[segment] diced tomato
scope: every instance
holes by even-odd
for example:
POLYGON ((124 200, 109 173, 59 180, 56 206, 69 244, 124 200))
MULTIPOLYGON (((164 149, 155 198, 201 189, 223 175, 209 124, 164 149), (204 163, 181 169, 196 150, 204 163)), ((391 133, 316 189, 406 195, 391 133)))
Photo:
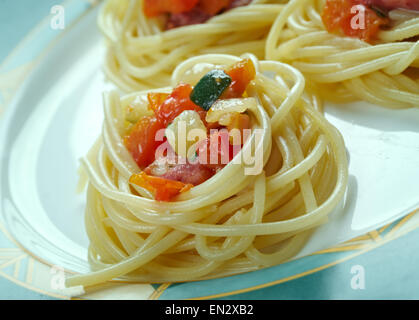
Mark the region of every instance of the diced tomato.
POLYGON ((143 168, 147 166, 155 160, 155 151, 158 146, 163 142, 161 141, 156 141, 156 135, 159 129, 164 129, 162 124, 155 117, 145 116, 140 119, 134 126, 124 140, 125 145, 129 151, 140 168, 143 168))
POLYGON ((204 119, 205 121, 203 121, 205 125, 206 126, 208 131, 212 130, 210 129, 215 129, 220 130, 224 127, 217 122, 206 122, 206 120, 204 119))
POLYGON ((199 6, 203 11, 212 16, 216 15, 218 13, 222 10, 226 8, 230 5, 231 0, 200 0, 199 5, 199 6))
POLYGON ((172 14, 168 17, 166 25, 166 30, 191 25, 204 23, 212 17, 205 12, 200 7, 196 7, 191 10, 187 12, 176 14, 172 14))
POLYGON ((148 190, 149 191, 154 194, 155 199, 158 201, 169 201, 181 193, 189 190, 194 185, 190 184, 185 184, 181 182, 177 181, 170 180, 159 177, 150 176, 143 172, 139 174, 135 174, 130 177, 130 182, 148 190))
POLYGON ((389 22, 388 18, 379 16, 374 10, 362 4, 362 0, 327 0, 322 13, 322 20, 327 30, 332 33, 342 34, 351 37, 355 37, 363 40, 367 42, 370 42, 377 38, 378 33, 382 27, 388 25, 389 22), (365 9, 364 13, 365 15, 365 28, 354 28, 351 24, 353 18, 359 13, 356 9, 353 14, 350 9, 356 5, 362 5, 365 9))
POLYGON ((253 1, 251 0, 231 0, 231 2, 228 8, 229 9, 237 8, 238 7, 245 6, 251 3, 253 1))
POLYGON ((223 129, 219 130, 210 130, 212 131, 209 137, 205 140, 204 140, 199 144, 197 152, 198 156, 198 162, 210 168, 217 170, 222 168, 230 162, 233 158, 235 154, 233 146, 229 142, 229 133, 227 129, 223 129))
POLYGON ((225 71, 232 79, 230 86, 225 91, 222 96, 222 98, 238 98, 242 97, 246 89, 250 82, 254 79, 256 74, 256 70, 254 65, 251 59, 245 59, 235 64, 225 71))
POLYGON ((161 104, 168 98, 169 94, 163 93, 158 93, 152 92, 154 93, 148 93, 147 97, 149 102, 149 106, 151 110, 156 111, 161 104))
POLYGON ((250 127, 250 118, 247 114, 243 113, 236 113, 232 115, 231 120, 227 127, 227 128, 229 131, 233 129, 238 129, 241 131, 245 129, 249 129, 250 127))
POLYGON ((203 109, 192 102, 190 98, 190 95, 193 89, 191 85, 187 84, 179 84, 157 109, 154 110, 157 118, 162 124, 166 127, 179 115, 184 111, 189 110, 193 110, 199 113, 201 117, 205 117, 203 113, 203 109))
POLYGON ((230 0, 200 0, 198 5, 191 10, 184 12, 170 15, 167 20, 166 29, 171 29, 179 27, 184 26, 203 23, 205 22, 215 15, 219 13, 230 5, 230 0))
POLYGON ((179 181, 188 184, 198 185, 204 182, 210 178, 214 175, 214 171, 208 167, 204 165, 197 163, 195 164, 188 163, 184 164, 179 164, 170 169, 167 173, 162 176, 162 177, 167 179, 179 181))
POLYGON ((166 13, 171 13, 176 14, 186 12, 191 10, 197 5, 199 0, 144 0, 143 10, 146 16, 151 17, 166 13))

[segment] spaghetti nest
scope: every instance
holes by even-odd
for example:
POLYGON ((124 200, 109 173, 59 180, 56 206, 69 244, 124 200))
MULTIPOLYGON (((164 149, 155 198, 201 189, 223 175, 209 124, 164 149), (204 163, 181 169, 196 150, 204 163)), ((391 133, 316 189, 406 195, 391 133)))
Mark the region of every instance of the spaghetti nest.
MULTIPOLYGON (((94 271, 89 274, 75 276, 67 280, 67 286, 92 285, 116 278, 133 281, 157 283, 215 278, 251 271, 281 263, 293 257, 304 246, 313 228, 325 222, 328 216, 344 196, 347 182, 347 167, 346 150, 341 135, 325 118, 319 110, 318 99, 306 93, 304 76, 296 69, 280 62, 259 61, 253 56, 248 56, 255 64, 256 76, 247 88, 246 95, 257 100, 257 107, 248 111, 252 120, 251 135, 234 159, 207 181, 181 194, 171 202, 156 201, 130 183, 130 177, 141 172, 124 145, 122 138, 125 134, 124 111, 130 102, 146 95, 145 90, 120 98, 115 92, 104 94, 105 119, 102 134, 82 162, 82 167, 88 178, 87 205, 85 223, 90 242, 89 259, 94 271), (235 162, 250 148, 263 156, 262 171, 247 175, 245 162, 235 162), (257 130, 262 132, 261 139, 255 139, 257 130)), ((187 60, 177 67, 171 80, 172 86, 201 76, 198 65, 228 66, 241 59, 230 55, 204 55, 187 60)))
POLYGON ((169 85, 172 72, 178 64, 190 57, 210 53, 217 53, 239 55, 249 52, 254 53, 260 60, 264 58, 265 41, 272 24, 283 7, 280 1, 254 0, 247 6, 233 9, 212 18, 203 24, 191 25, 165 31, 163 19, 146 17, 143 12, 143 0, 108 0, 103 7, 99 15, 98 22, 100 28, 108 40, 108 50, 104 66, 104 70, 109 79, 126 92, 130 92, 165 86, 169 85))
POLYGON ((267 41, 266 58, 287 62, 299 69, 305 76, 309 82, 314 84, 322 98, 338 102, 345 102, 353 100, 362 100, 389 108, 406 108, 419 106, 419 42, 417 38, 419 34, 419 15, 398 10, 389 13, 394 25, 389 30, 381 30, 378 34, 378 38, 374 44, 370 44, 359 39, 335 35, 326 31, 322 18, 322 11, 326 0, 291 0, 280 14, 273 25, 267 41))

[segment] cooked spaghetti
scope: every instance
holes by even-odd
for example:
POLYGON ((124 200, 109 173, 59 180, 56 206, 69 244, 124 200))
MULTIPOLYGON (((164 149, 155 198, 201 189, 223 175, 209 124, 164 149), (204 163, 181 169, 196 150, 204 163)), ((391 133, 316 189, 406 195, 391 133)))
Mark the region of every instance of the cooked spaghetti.
POLYGON ((341 135, 325 118, 321 112, 318 99, 305 91, 305 79, 298 70, 281 62, 259 61, 254 55, 240 57, 212 54, 195 57, 185 61, 176 68, 171 81, 172 87, 133 93, 121 98, 115 92, 105 93, 104 98, 105 119, 102 134, 82 162, 82 170, 88 178, 86 216, 86 229, 90 240, 89 257, 93 272, 67 279, 67 286, 83 285, 88 286, 114 279, 153 283, 196 280, 220 277, 251 271, 281 263, 293 257, 305 244, 314 228, 326 221, 328 216, 343 198, 347 182, 347 167, 346 150, 341 135), (205 178, 189 167, 174 164, 168 171, 154 170, 160 159, 148 154, 147 149, 156 147, 147 138, 155 123, 164 123, 166 131, 177 123, 177 119, 194 114, 186 123, 195 125, 205 120, 207 126, 228 128, 235 123, 240 128, 249 127, 250 134, 235 155, 205 178), (249 163, 242 160, 247 151, 263 156, 261 170, 248 173, 249 163), (181 170, 182 175, 170 175, 172 168, 181 170), (181 96, 189 84, 193 91, 181 96), (133 140, 138 144, 137 148, 131 148, 133 140), (237 122, 225 119, 245 119, 237 122))
POLYGON ((362 100, 390 108, 419 107, 419 10, 418 1, 375 0, 292 0, 286 6, 273 25, 266 44, 266 58, 286 62, 299 69, 310 83, 316 88, 323 99, 339 102, 362 100), (358 10, 363 11, 363 15, 356 16, 358 10))
MULTIPOLYGON (((237 2, 246 4, 251 1, 227 1, 234 8, 225 10, 207 20, 210 15, 192 11, 190 15, 171 20, 178 27, 167 30, 170 16, 163 14, 158 15, 147 13, 149 11, 158 13, 154 7, 156 3, 162 2, 162 6, 167 6, 168 1, 116 0, 108 0, 104 5, 99 15, 98 22, 100 28, 108 40, 108 50, 104 65, 104 70, 108 78, 124 91, 129 92, 169 86, 171 75, 176 66, 187 58, 201 54, 216 53, 239 55, 248 52, 255 54, 260 60, 264 58, 265 41, 272 24, 283 7, 279 0, 254 0, 248 5, 237 7, 237 2), (153 5, 152 9, 144 10, 153 5), (187 24, 198 23, 194 25, 187 24)), ((190 3, 195 1, 179 0, 172 3, 190 3)), ((222 3, 226 1, 206 1, 200 0, 205 3, 222 3)), ((213 8, 205 10, 216 12, 213 8)))

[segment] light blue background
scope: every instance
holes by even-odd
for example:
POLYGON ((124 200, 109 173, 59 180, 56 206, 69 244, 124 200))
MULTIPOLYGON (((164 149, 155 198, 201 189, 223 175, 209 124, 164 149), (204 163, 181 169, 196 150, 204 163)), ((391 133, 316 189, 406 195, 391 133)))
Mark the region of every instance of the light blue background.
POLYGON ((55 0, 0 0, 0 61, 2 61, 9 53, 32 28, 36 26, 41 19, 49 15, 51 6, 61 3, 59 1, 55 0))

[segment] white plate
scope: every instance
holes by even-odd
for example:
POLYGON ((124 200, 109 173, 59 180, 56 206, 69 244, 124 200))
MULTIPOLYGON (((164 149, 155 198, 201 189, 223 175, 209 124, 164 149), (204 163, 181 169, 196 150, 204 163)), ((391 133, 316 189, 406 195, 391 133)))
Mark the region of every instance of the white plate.
MULTIPOLYGON (((114 87, 105 81, 101 66, 105 50, 102 38, 96 27, 97 10, 93 10, 63 36, 44 58, 24 84, 1 122, 0 150, 2 157, 0 176, 1 182, 2 221, 13 237, 35 256, 53 265, 58 265, 75 272, 87 272, 89 268, 86 257, 88 242, 84 229, 84 196, 76 193, 78 159, 85 154, 99 133, 103 119, 102 110, 102 91, 114 87)), ((350 177, 347 196, 344 202, 330 217, 329 222, 318 229, 299 256, 337 244, 368 232, 401 217, 419 206, 419 194, 416 189, 419 178, 419 110, 393 111, 361 103, 326 107, 327 118, 343 133, 350 158, 350 177)))

